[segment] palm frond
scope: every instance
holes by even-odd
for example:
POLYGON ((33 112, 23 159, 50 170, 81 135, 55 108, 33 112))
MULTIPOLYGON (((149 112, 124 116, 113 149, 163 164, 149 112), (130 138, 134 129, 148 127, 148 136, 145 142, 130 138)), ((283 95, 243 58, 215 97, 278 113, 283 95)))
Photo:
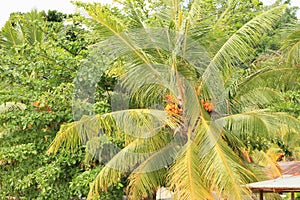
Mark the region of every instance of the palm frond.
POLYGON ((18 102, 6 102, 0 105, 0 113, 4 113, 15 110, 24 110, 26 109, 26 105, 22 103, 18 102))
MULTIPOLYGON (((121 172, 110 168, 106 168, 104 167, 97 176, 95 180, 95 181, 92 182, 87 198, 89 200, 99 199, 100 195, 99 192, 99 188, 106 188, 114 183, 119 181, 124 174, 121 172)), ((104 189, 103 189, 104 191, 106 190, 104 189)))
POLYGON ((86 13, 109 31, 114 34, 116 34, 120 33, 124 31, 126 26, 122 19, 116 16, 107 6, 99 4, 93 3, 95 4, 88 4, 77 1, 77 2, 74 3, 79 7, 85 8, 83 9, 88 12, 86 13))
POLYGON ((271 147, 267 152, 255 150, 255 151, 251 153, 252 159, 253 157, 254 162, 261 166, 263 166, 267 172, 266 174, 270 177, 268 178, 276 178, 281 176, 282 175, 280 171, 278 163, 277 164, 278 152, 279 148, 277 148, 271 147))
POLYGON ((127 189, 128 197, 133 200, 137 200, 149 198, 153 198, 154 195, 160 186, 164 184, 166 179, 166 169, 161 169, 155 171, 139 173, 132 173, 128 178, 129 182, 130 181, 127 189))
POLYGON ((226 68, 230 67, 235 66, 240 63, 247 63, 252 57, 255 47, 259 44, 260 40, 266 31, 271 30, 275 24, 282 15, 286 5, 282 5, 271 9, 257 16, 244 25, 226 41, 223 45, 215 55, 212 60, 209 67, 217 67, 220 71, 224 71, 226 68))
POLYGON ((298 27, 296 30, 292 30, 292 31, 284 40, 284 41, 282 49, 283 53, 283 60, 287 63, 292 65, 293 66, 299 66, 300 62, 300 30, 298 27))
POLYGON ((132 172, 128 178, 129 182, 127 189, 129 195, 131 199, 140 199, 141 196, 145 198, 150 196, 148 195, 155 193, 159 187, 165 185, 166 181, 166 170, 168 167, 174 160, 179 150, 179 147, 177 143, 171 142, 161 149, 156 152, 143 162, 132 172))
POLYGON ((256 180, 255 176, 247 167, 232 149, 228 145, 223 138, 223 134, 225 134, 222 129, 223 123, 219 121, 213 122, 214 121, 209 122, 202 118, 201 123, 197 128, 197 134, 195 140, 197 146, 201 147, 198 154, 201 163, 200 170, 203 169, 203 178, 210 187, 211 191, 215 190, 217 196, 232 199, 244 199, 244 196, 249 194, 248 188, 240 187, 251 181, 256 180))
POLYGON ((22 20, 24 21, 24 29, 25 37, 27 42, 32 45, 36 42, 37 42, 41 43, 43 40, 43 32, 40 28, 40 27, 44 20, 43 17, 42 13, 37 11, 37 9, 34 9, 24 15, 22 20))
POLYGON ((281 93, 276 90, 270 88, 264 87, 258 87, 249 91, 243 91, 236 94, 233 98, 233 102, 235 103, 234 107, 238 106, 241 107, 247 108, 248 107, 260 105, 269 105, 276 100, 283 100, 283 97, 281 93))
POLYGON ((292 130, 296 132, 300 130, 300 125, 299 120, 287 114, 283 113, 268 112, 264 110, 257 110, 248 112, 230 115, 217 120, 218 121, 225 121, 225 127, 230 133, 240 137, 240 138, 244 138, 246 136, 255 136, 259 135, 267 138, 276 136, 276 134, 278 135, 287 133, 292 130))
POLYGON ((135 137, 142 138, 146 138, 150 137, 154 134, 153 130, 158 131, 164 127, 165 125, 169 125, 169 127, 176 127, 176 122, 169 120, 166 115, 165 111, 161 110, 145 109, 133 109, 129 110, 125 110, 117 111, 101 115, 89 116, 85 116, 79 121, 73 122, 68 124, 62 125, 60 130, 57 134, 50 147, 46 153, 56 153, 62 145, 66 149, 72 150, 72 149, 76 148, 90 140, 96 137, 103 132, 104 134, 111 135, 118 137, 118 133, 122 131, 135 137))
POLYGON ((203 175, 205 172, 201 170, 203 164, 200 159, 199 154, 199 148, 194 142, 190 141, 183 147, 182 151, 182 155, 180 155, 170 170, 169 175, 169 181, 171 184, 170 189, 174 190, 174 194, 173 198, 183 200, 213 199, 211 192, 212 192, 211 188, 206 184, 208 180, 204 180, 203 175))
MULTIPOLYGON (((129 172, 133 172, 132 177, 136 182, 137 174, 142 173, 146 179, 147 173, 155 173, 155 171, 162 169, 171 162, 172 162, 173 158, 176 153, 176 146, 173 145, 171 141, 172 137, 171 137, 170 133, 164 132, 160 132, 154 136, 146 139, 136 139, 130 143, 116 154, 105 166, 101 171, 96 178, 93 183, 90 191, 89 196, 93 196, 97 195, 99 189, 106 189, 121 178, 121 176, 129 172), (152 165, 147 165, 150 163, 152 165), (168 146, 165 148, 163 147, 168 146)), ((142 184, 139 188, 134 189, 145 189, 142 184)), ((136 192, 133 190, 129 190, 129 193, 136 192)), ((146 180, 144 179, 140 179, 141 181, 146 180)), ((134 184, 134 180, 133 182, 130 184, 134 184)))
POLYGON ((8 49, 12 49, 16 50, 16 48, 20 45, 22 45, 28 43, 32 45, 36 42, 42 42, 43 37, 43 33, 41 29, 35 24, 39 23, 43 23, 43 20, 42 13, 40 13, 36 10, 33 10, 23 15, 18 15, 14 17, 13 21, 10 20, 6 22, 6 23, 2 29, 0 37, 0 43, 4 48, 8 49))
POLYGON ((252 181, 255 181, 256 179, 255 175, 247 168, 227 144, 223 140, 219 140, 216 144, 211 150, 208 155, 206 155, 202 161, 207 166, 216 166, 214 170, 206 172, 206 178, 213 177, 211 184, 217 188, 217 193, 219 193, 219 196, 227 197, 230 199, 244 199, 245 196, 249 195, 249 191, 245 188, 241 187, 243 185, 252 181), (211 160, 208 158, 212 158, 211 160))
POLYGON ((71 122, 73 123, 63 124, 61 125, 60 129, 57 133, 48 150, 47 149, 47 154, 56 153, 57 153, 60 147, 63 146, 68 150, 73 150, 78 148, 81 146, 82 142, 80 138, 80 136, 78 132, 78 128, 82 122, 71 122))
POLYGON ((215 55, 212 60, 204 76, 204 83, 208 84, 212 88, 211 92, 212 99, 217 98, 222 95, 223 89, 221 83, 223 83, 218 79, 222 78, 224 80, 228 79, 234 71, 232 68, 233 66, 237 66, 243 63, 247 63, 251 59, 252 59, 256 48, 266 31, 272 30, 274 26, 277 21, 282 15, 286 5, 282 5, 271 9, 255 17, 244 25, 229 38, 223 45, 215 55), (216 76, 216 74, 221 74, 218 72, 223 72, 223 77, 216 76))
POLYGON ((1 31, 1 33, 0 38, 1 36, 0 43, 2 47, 8 50, 15 48, 19 45, 24 44, 21 42, 23 42, 22 38, 19 37, 19 33, 17 29, 12 25, 12 21, 8 20, 10 21, 7 21, 1 31))
POLYGON ((107 188, 115 183, 120 180, 122 176, 123 176, 129 171, 133 170, 134 167, 139 163, 145 160, 147 155, 143 154, 134 153, 135 149, 137 149, 142 140, 136 139, 124 148, 114 156, 100 172, 92 183, 88 196, 88 199, 92 199, 100 197, 99 196, 99 189, 106 190, 107 188))
POLYGON ((265 87, 272 88, 278 90, 282 90, 284 91, 288 89, 293 89, 294 87, 298 85, 296 84, 299 80, 299 76, 300 72, 299 68, 295 67, 283 67, 275 68, 271 67, 267 67, 257 71, 246 77, 241 81, 240 81, 236 87, 237 89, 236 91, 232 93, 234 97, 235 96, 240 96, 247 92, 256 88, 265 87))

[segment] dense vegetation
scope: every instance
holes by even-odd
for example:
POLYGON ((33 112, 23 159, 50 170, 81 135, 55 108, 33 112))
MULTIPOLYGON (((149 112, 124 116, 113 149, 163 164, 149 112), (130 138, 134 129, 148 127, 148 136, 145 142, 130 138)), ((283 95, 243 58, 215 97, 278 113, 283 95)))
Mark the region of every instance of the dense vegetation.
POLYGON ((86 18, 78 14, 68 15, 55 11, 40 12, 36 10, 26 13, 12 13, 0 33, 0 199, 120 199, 125 195, 130 199, 154 199, 158 187, 163 186, 173 191, 181 199, 211 199, 213 193, 228 199, 241 199, 250 192, 240 185, 253 181, 279 176, 276 161, 300 160, 300 120, 299 47, 300 36, 294 8, 287 8, 282 0, 267 8, 259 1, 222 0, 162 1, 125 0, 119 8, 95 4, 75 3, 91 17, 86 18), (271 172, 266 173, 264 166, 271 166, 271 172))

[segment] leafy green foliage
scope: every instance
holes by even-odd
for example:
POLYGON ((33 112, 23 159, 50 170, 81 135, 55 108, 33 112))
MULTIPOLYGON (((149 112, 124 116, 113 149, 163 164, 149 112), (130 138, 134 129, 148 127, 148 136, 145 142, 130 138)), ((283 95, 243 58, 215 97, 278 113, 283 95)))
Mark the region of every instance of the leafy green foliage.
POLYGON ((283 101, 277 101, 272 104, 271 107, 273 110, 281 112, 287 112, 298 118, 299 118, 300 114, 300 93, 298 87, 296 87, 295 90, 289 90, 284 93, 283 97, 284 97, 283 101))
MULTIPOLYGON (((0 120, 1 124, 0 131, 0 199, 12 198, 29 199, 79 199, 88 196, 90 178, 82 182, 85 178, 90 177, 95 178, 95 172, 101 168, 94 168, 98 164, 92 159, 83 159, 88 156, 84 150, 78 149, 72 154, 65 152, 60 152, 55 156, 50 156, 45 154, 55 133, 62 124, 73 120, 72 105, 74 88, 73 83, 78 68, 86 56, 87 46, 92 40, 87 29, 83 24, 85 19, 79 15, 67 15, 56 11, 40 12, 35 10, 28 13, 13 13, 11 18, 1 30, 0 35, 2 42, 0 42, 0 77, 1 81, 0 88, 0 104, 1 111, 0 120), (35 39, 31 36, 38 32, 39 37, 35 39), (84 172, 91 167, 94 173, 84 172), (12 35, 7 34, 12 31, 12 35)), ((95 107, 96 112, 103 113, 110 111, 110 104, 108 96, 115 82, 114 73, 108 72, 100 82, 96 97, 98 101, 95 107)), ((106 199, 119 198, 123 195, 124 184, 119 183, 109 191, 101 193, 106 199)))
MULTIPOLYGON (((96 177, 102 168, 100 167, 96 167, 98 168, 90 169, 88 170, 83 172, 79 175, 73 178, 72 182, 70 182, 70 191, 72 195, 81 197, 82 196, 87 196, 88 193, 90 189, 90 184, 96 177)), ((103 199, 107 200, 114 199, 120 199, 125 195, 124 190, 124 183, 119 182, 108 190, 108 192, 103 191, 99 194, 102 200, 103 199)))

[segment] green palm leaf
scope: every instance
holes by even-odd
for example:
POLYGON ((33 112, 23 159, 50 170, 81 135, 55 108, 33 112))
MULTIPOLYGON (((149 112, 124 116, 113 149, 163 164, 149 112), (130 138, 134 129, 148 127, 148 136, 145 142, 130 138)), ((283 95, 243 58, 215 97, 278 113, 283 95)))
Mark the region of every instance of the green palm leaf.
POLYGON ((156 193, 157 189, 161 186, 166 185, 166 176, 167 168, 174 160, 179 150, 179 147, 177 143, 172 142, 156 152, 143 162, 132 172, 128 178, 129 181, 128 190, 129 197, 133 199, 139 199, 141 196, 146 198, 151 194, 156 193))
MULTIPOLYGON (((256 180, 255 176, 252 172, 242 161, 228 144, 222 138, 228 134, 232 134, 223 131, 224 122, 220 119, 215 121, 208 121, 202 118, 201 122, 196 130, 197 134, 195 138, 195 142, 197 146, 201 147, 198 155, 200 158, 201 165, 199 166, 199 170, 204 172, 202 178, 209 187, 212 193, 213 189, 217 196, 225 198, 234 199, 244 199, 244 197, 249 195, 248 189, 240 186, 252 181, 256 180)), ((237 143, 237 138, 234 138, 237 143)))
POLYGON ((244 91, 240 92, 233 97, 233 102, 235 103, 234 107, 238 106, 246 108, 249 107, 259 105, 269 105, 276 100, 283 100, 283 97, 281 93, 273 89, 265 87, 258 87, 249 91, 244 91), (240 94, 243 93, 245 94, 240 94))
POLYGON ((277 21, 282 15, 283 12, 287 5, 283 5, 271 9, 257 16, 244 25, 226 41, 213 58, 210 67, 216 66, 222 71, 226 69, 226 67, 235 66, 240 63, 246 63, 251 57, 257 44, 259 44, 261 38, 267 30, 272 30, 277 21))
POLYGON ((1 36, 0 34, 1 39, 0 41, 2 46, 8 50, 12 48, 16 48, 19 45, 23 43, 22 37, 21 39, 19 36, 18 31, 14 26, 13 28, 12 23, 11 21, 7 21, 3 28, 2 27, 1 36))
MULTIPOLYGON (((177 151, 176 144, 171 141, 172 138, 170 133, 165 132, 161 132, 161 133, 149 138, 145 139, 136 139, 127 145, 114 156, 112 158, 105 166, 98 175, 94 181, 92 185, 92 189, 89 194, 90 197, 96 195, 99 188, 105 190, 110 186, 117 182, 121 177, 125 173, 132 172, 130 180, 132 180, 129 185, 134 185, 141 180, 142 184, 128 192, 137 200, 140 196, 136 196, 139 191, 153 191, 153 187, 157 187, 152 185, 148 181, 159 181, 155 179, 151 179, 151 175, 158 173, 160 169, 164 169, 164 167, 169 165, 175 157, 177 151), (108 176, 111 179, 107 179, 108 176)), ((145 192, 142 194, 146 196, 145 192)))
POLYGON ((267 67, 257 71, 246 77, 236 86, 238 89, 234 95, 240 96, 247 92, 256 88, 263 87, 267 87, 279 90, 293 89, 298 81, 299 81, 299 75, 300 71, 298 68, 294 67, 283 67, 275 68, 271 67, 267 67))
POLYGON ((129 110, 125 110, 117 111, 101 115, 89 116, 83 116, 81 120, 67 124, 61 126, 61 129, 60 129, 47 152, 48 153, 56 153, 60 147, 64 147, 68 150, 76 149, 76 148, 90 140, 99 135, 99 131, 101 130, 107 135, 113 135, 117 137, 119 132, 123 131, 135 137, 144 138, 150 137, 154 134, 153 130, 158 131, 163 128, 166 124, 170 127, 176 127, 176 121, 172 121, 167 118, 165 112, 161 110, 145 109, 133 109, 129 110))
POLYGON ((249 112, 240 113, 227 116, 218 120, 222 121, 224 120, 226 125, 225 126, 228 131, 233 134, 241 138, 242 138, 248 135, 254 136, 258 135, 267 138, 275 136, 277 134, 282 134, 287 133, 290 131, 294 131, 298 132, 300 127, 299 120, 287 114, 283 113, 266 112, 265 110, 257 110, 249 112))
POLYGON ((194 142, 190 141, 184 146, 182 150, 183 152, 176 161, 170 170, 169 175, 168 174, 170 180, 171 186, 170 186, 174 191, 174 198, 177 199, 192 200, 209 199, 213 199, 212 194, 211 195, 212 190, 207 183, 207 179, 205 180, 202 175, 206 172, 201 169, 203 165, 200 159, 199 154, 199 147, 194 142))
POLYGON ((288 34, 288 36, 284 39, 283 48, 282 46, 283 56, 283 60, 287 63, 292 65, 293 66, 299 66, 300 62, 300 30, 297 26, 295 30, 289 30, 292 32, 288 34))

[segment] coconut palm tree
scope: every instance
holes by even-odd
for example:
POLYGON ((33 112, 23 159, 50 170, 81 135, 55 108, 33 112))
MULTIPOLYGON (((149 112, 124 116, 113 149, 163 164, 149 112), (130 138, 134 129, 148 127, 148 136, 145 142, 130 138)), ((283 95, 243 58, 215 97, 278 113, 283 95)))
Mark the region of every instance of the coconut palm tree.
MULTIPOLYGON (((263 99, 265 103, 270 102, 276 92, 266 87, 260 88, 247 87, 252 81, 239 80, 239 84, 230 83, 242 68, 253 59, 254 52, 264 33, 270 30, 283 13, 285 5, 273 8, 254 17, 225 39, 212 42, 206 41, 210 44, 201 48, 202 39, 207 39, 222 27, 223 22, 231 7, 237 5, 238 1, 229 1, 222 12, 206 16, 200 13, 208 8, 202 7, 201 1, 192 1, 187 5, 180 1, 157 5, 152 13, 144 13, 133 5, 138 1, 126 1, 126 5, 131 8, 129 17, 121 17, 105 6, 97 5, 82 5, 90 16, 98 23, 102 34, 109 31, 110 38, 102 41, 91 48, 90 56, 84 64, 76 79, 75 106, 87 107, 93 102, 92 95, 99 77, 118 57, 124 63, 125 73, 121 76, 112 99, 112 112, 91 116, 85 115, 79 120, 62 126, 47 153, 56 153, 61 146, 70 151, 85 144, 89 153, 105 165, 92 184, 88 199, 98 198, 98 190, 104 190, 125 176, 128 180, 127 193, 129 199, 154 199, 158 187, 164 186, 171 190, 175 199, 212 199, 216 196, 229 199, 242 199, 250 193, 243 185, 258 178, 252 166, 247 164, 240 154, 243 146, 243 138, 248 136, 253 137, 257 135, 268 137, 291 130, 299 132, 299 120, 283 113, 275 113, 259 107, 258 101, 263 99), (125 139, 125 146, 120 148, 112 143, 108 137, 125 139), (207 16, 215 20, 211 25, 207 25, 207 16), (210 47, 209 51, 204 49, 210 47)), ((76 110, 74 115, 91 114, 85 110, 76 110)), ((246 78, 256 77, 255 73, 246 78)), ((214 4, 215 8, 221 5, 214 4)))

